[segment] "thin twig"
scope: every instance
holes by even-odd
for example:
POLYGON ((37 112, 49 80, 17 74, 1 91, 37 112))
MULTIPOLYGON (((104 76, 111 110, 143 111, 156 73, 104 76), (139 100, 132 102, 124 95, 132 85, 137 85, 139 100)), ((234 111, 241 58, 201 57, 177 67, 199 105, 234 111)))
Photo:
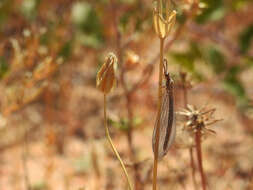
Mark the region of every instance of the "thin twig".
MULTIPOLYGON (((188 100, 188 87, 186 79, 186 73, 181 72, 180 74, 182 83, 183 94, 184 106, 185 110, 187 108, 188 100)), ((193 153, 193 147, 190 147, 189 149, 190 161, 192 173, 192 178, 194 186, 194 188, 195 190, 199 189, 197 187, 196 174, 195 176, 196 172, 195 173, 196 169, 193 153)))
POLYGON ((192 178, 194 186, 194 189, 197 190, 198 189, 197 187, 196 174, 195 176, 196 172, 195 173, 196 169, 193 153, 193 147, 190 147, 189 149, 190 159, 192 171, 192 178))
POLYGON ((158 97, 158 105, 157 122, 157 126, 155 140, 154 160, 153 173, 153 190, 156 190, 157 182, 157 178, 158 160, 158 149, 159 145, 160 127, 160 118, 161 108, 162 92, 162 88, 163 70, 163 61, 164 43, 164 39, 162 38, 160 38, 160 56, 159 73, 159 80, 158 97))
POLYGON ((198 161, 199 169, 201 177, 202 187, 203 190, 206 190, 206 180, 203 168, 202 157, 201 142, 201 128, 199 127, 197 127, 197 130, 195 136, 196 148, 198 161))
MULTIPOLYGON (((113 22, 116 33, 116 43, 117 55, 119 62, 121 65, 120 80, 123 90, 123 96, 125 97, 126 101, 127 114, 128 122, 127 139, 128 145, 130 152, 131 159, 134 163, 136 161, 135 158, 135 151, 134 149, 132 137, 133 137, 133 118, 132 99, 132 95, 134 92, 135 91, 131 91, 127 88, 125 76, 125 70, 123 62, 122 51, 123 53, 124 48, 122 48, 121 38, 121 34, 119 30, 118 31, 117 20, 117 13, 114 9, 114 2, 115 1, 111 0, 111 4, 113 13, 114 14, 113 19, 114 17, 113 22)), ((141 188, 140 181, 140 176, 139 172, 138 167, 134 167, 135 185, 135 189, 137 190, 141 188)))
POLYGON ((114 145, 110 136, 109 130, 107 125, 107 121, 106 106, 107 108, 106 99, 106 94, 104 94, 104 124, 105 128, 106 136, 112 149, 120 163, 125 175, 127 179, 128 185, 130 190, 134 190, 133 189, 131 185, 130 179, 128 175, 127 171, 123 162, 119 154, 114 145))

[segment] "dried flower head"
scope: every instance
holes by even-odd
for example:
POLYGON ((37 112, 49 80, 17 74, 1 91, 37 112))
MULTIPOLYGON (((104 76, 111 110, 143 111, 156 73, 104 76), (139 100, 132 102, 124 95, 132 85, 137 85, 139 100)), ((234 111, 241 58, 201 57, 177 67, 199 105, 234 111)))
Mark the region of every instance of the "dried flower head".
POLYGON ((116 75, 115 75, 117 67, 117 58, 113 53, 109 53, 105 60, 105 62, 100 69, 97 74, 96 81, 96 85, 98 89, 99 89, 105 94, 109 93, 112 90, 116 83, 116 75))
POLYGON ((221 120, 215 119, 214 119, 213 115, 215 111, 215 109, 208 109, 202 108, 204 109, 198 109, 195 107, 191 105, 187 105, 187 108, 182 111, 178 112, 179 116, 180 115, 186 116, 186 121, 184 124, 184 130, 186 130, 191 133, 195 133, 198 129, 199 131, 200 129, 202 136, 206 136, 208 134, 216 134, 216 132, 215 131, 208 128, 207 127, 221 120))
POLYGON ((169 8, 169 1, 166 1, 165 4, 165 8, 162 4, 164 3, 161 3, 155 2, 156 4, 153 10, 153 21, 156 34, 161 38, 166 38, 169 34, 171 30, 172 27, 174 26, 176 18, 176 11, 174 10, 170 12, 169 11, 168 6, 169 8), (165 14, 162 13, 165 12, 165 14))

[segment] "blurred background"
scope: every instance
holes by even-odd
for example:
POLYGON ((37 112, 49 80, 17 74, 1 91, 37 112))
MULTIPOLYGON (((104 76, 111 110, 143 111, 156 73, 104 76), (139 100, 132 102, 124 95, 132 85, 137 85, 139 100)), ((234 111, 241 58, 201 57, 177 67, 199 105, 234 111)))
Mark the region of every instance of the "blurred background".
MULTIPOLYGON (((108 98, 108 122, 113 141, 126 165, 136 190, 152 188, 152 175, 153 157, 151 141, 157 106, 159 47, 159 39, 153 30, 152 21, 153 2, 148 0, 0 0, 0 164, 0 190, 90 190, 97 189, 116 190, 127 189, 127 184, 121 169, 105 137, 103 122, 103 95, 96 87, 96 73, 103 63, 106 55, 113 51, 118 58, 117 85, 108 98)), ((209 189, 222 190, 253 190, 253 112, 252 108, 253 88, 253 4, 252 0, 173 0, 169 9, 178 11, 176 23, 165 43, 165 56, 168 60, 168 68, 175 81, 175 101, 177 110, 182 110, 184 106, 184 89, 188 92, 188 103, 198 107, 216 108, 215 119, 223 119, 210 127, 217 135, 209 135, 203 141, 203 165, 206 175, 209 189)), ((196 167, 196 180, 198 188, 194 187, 187 141, 179 120, 176 143, 159 165, 158 182, 160 189, 201 189, 200 176, 196 167)))

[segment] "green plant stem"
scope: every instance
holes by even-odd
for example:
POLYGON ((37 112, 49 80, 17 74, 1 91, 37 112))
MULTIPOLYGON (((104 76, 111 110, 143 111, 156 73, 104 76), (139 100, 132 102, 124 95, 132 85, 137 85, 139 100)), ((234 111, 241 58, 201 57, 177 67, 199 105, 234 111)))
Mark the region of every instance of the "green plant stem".
POLYGON ((134 190, 133 189, 131 185, 130 179, 124 164, 119 154, 114 145, 110 136, 109 129, 107 125, 107 121, 106 106, 107 108, 106 99, 106 94, 104 94, 104 124, 105 128, 106 136, 112 149, 120 163, 124 173, 127 179, 128 185, 130 190, 134 190))
POLYGON ((153 190, 156 190, 157 182, 157 178, 158 160, 158 149, 159 145, 160 127, 160 118, 161 108, 162 92, 162 88, 163 70, 163 57, 164 39, 162 38, 160 38, 160 56, 159 73, 159 80, 158 97, 158 109, 157 118, 158 116, 157 122, 157 126, 155 140, 154 160, 153 169, 153 190))
POLYGON ((202 187, 203 190, 206 190, 206 181, 204 172, 203 168, 202 157, 201 142, 201 130, 198 126, 195 136, 196 147, 197 153, 197 154, 199 169, 201 177, 202 187))

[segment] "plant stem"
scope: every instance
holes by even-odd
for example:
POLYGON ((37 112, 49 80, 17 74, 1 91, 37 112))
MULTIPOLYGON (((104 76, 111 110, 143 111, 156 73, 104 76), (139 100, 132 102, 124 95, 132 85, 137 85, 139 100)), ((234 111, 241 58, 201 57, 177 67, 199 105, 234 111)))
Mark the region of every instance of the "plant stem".
POLYGON ((119 154, 114 145, 110 136, 109 129, 107 125, 107 121, 106 106, 107 108, 106 99, 106 94, 104 94, 104 124, 105 128, 106 136, 112 149, 120 163, 124 173, 127 179, 128 185, 130 190, 133 190, 127 171, 123 162, 119 154))
MULTIPOLYGON (((111 0, 111 8, 113 15, 113 23, 116 33, 116 47, 118 59, 119 63, 121 63, 120 81, 122 85, 124 95, 123 95, 126 100, 127 118, 129 122, 128 124, 128 128, 126 136, 127 136, 127 139, 129 151, 132 162, 134 163, 136 162, 134 145, 133 144, 133 116, 134 116, 132 104, 132 94, 136 92, 134 92, 127 88, 127 86, 125 78, 125 70, 123 61, 122 52, 124 51, 124 47, 122 47, 121 37, 122 39, 122 37, 117 25, 118 21, 117 11, 114 11, 118 8, 115 5, 115 4, 114 0, 111 0)), ((141 188, 141 178, 139 173, 138 166, 137 166, 133 168, 134 170, 134 178, 135 188, 136 190, 140 190, 141 188)))
MULTIPOLYGON (((128 147, 130 151, 130 155, 131 159, 134 163, 136 162, 135 151, 133 144, 133 139, 132 141, 133 133, 133 110, 131 105, 132 105, 131 97, 131 93, 129 93, 125 85, 124 89, 126 96, 126 104, 128 116, 128 121, 129 121, 127 133, 127 137, 128 147)), ((133 171, 134 169, 134 184, 135 190, 138 190, 143 189, 141 183, 141 177, 139 172, 138 165, 134 164, 133 171)), ((124 76, 124 73, 123 74, 124 76)))
POLYGON ((202 159, 201 141, 201 130, 198 126, 197 131, 195 135, 196 148, 197 152, 198 163, 201 177, 202 187, 203 190, 206 190, 206 181, 204 172, 203 168, 202 159))
POLYGON ((195 172, 196 166, 195 168, 195 163, 193 155, 193 149, 191 146, 189 149, 190 159, 192 171, 192 178, 194 186, 194 188, 195 190, 199 189, 197 188, 197 184, 195 172))
MULTIPOLYGON (((194 185, 194 189, 196 190, 198 189, 197 186, 195 171, 195 163, 193 153, 193 147, 190 147, 189 149, 190 161, 192 173, 192 180, 194 185)), ((186 76, 187 76, 186 73, 180 73, 183 87, 183 96, 184 104, 184 108, 187 108, 188 100, 188 96, 186 76)))
POLYGON ((158 149, 159 145, 160 127, 160 120, 161 106, 162 92, 162 88, 163 70, 163 57, 164 39, 162 38, 160 38, 160 56, 159 73, 159 80, 158 97, 158 109, 157 118, 158 116, 157 122, 157 126, 155 140, 154 160, 153 169, 153 190, 156 190, 157 182, 157 178, 158 160, 158 149))

